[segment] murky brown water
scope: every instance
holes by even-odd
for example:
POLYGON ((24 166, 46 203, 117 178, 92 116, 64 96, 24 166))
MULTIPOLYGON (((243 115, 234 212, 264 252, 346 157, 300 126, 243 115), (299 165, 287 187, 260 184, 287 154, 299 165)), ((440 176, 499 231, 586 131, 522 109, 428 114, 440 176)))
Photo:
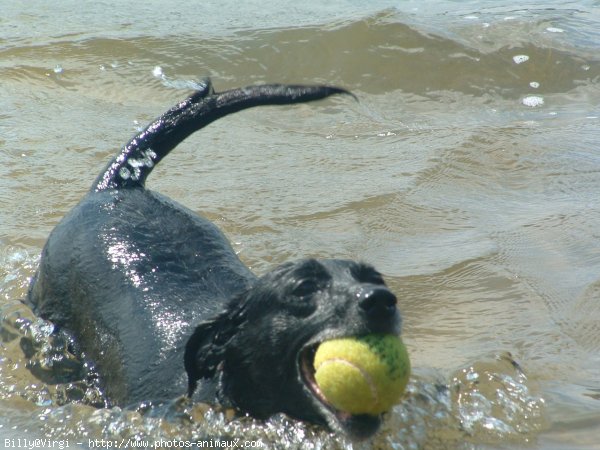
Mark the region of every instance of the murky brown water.
POLYGON ((1 5, 0 35, 0 435, 8 449, 20 439, 49 436, 72 447, 93 448, 95 439, 130 440, 131 447, 164 439, 197 440, 215 438, 260 441, 268 448, 493 448, 600 449, 600 57, 600 13, 597 2, 547 2, 515 7, 508 1, 459 3, 429 0, 388 8, 392 2, 373 2, 369 7, 347 2, 266 5, 262 3, 205 5, 148 1, 135 7, 97 2, 85 8, 70 0, 51 6, 35 1, 29 7, 1 5), (140 127, 189 93, 198 79, 210 74, 218 90, 260 82, 327 82, 350 88, 361 102, 340 98, 296 107, 255 109, 219 121, 186 141, 154 171, 148 185, 214 220, 229 236, 244 260, 258 273, 286 260, 306 256, 363 259, 381 269, 401 299, 405 338, 415 371, 406 400, 391 413, 385 428, 375 441, 358 445, 279 416, 265 422, 232 418, 217 410, 182 404, 145 410, 95 409, 93 392, 82 382, 61 382, 61 376, 78 365, 49 334, 51 327, 20 304, 46 238, 57 221, 80 199, 112 154, 140 127))

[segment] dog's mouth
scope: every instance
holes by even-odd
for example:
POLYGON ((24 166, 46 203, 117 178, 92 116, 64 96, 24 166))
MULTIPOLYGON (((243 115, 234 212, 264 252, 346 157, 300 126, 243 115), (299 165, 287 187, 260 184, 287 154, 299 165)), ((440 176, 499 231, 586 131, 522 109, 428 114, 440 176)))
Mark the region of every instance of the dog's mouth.
POLYGON ((316 343, 305 347, 300 353, 299 362, 300 372, 304 383, 314 398, 328 410, 335 419, 338 425, 349 435, 355 439, 365 439, 376 433, 380 426, 382 419, 380 415, 375 416, 366 414, 353 414, 343 411, 338 410, 329 402, 321 391, 315 379, 315 370, 313 362, 315 356, 316 350, 320 343, 316 343))

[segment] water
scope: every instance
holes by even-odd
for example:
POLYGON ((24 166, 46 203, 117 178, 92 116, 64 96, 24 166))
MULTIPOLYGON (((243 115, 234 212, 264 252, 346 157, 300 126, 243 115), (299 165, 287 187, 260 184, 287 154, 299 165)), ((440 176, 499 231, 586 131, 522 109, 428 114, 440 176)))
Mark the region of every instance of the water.
POLYGON ((232 2, 88 2, 64 1, 51 5, 46 2, 2 2, 0 25, 0 435, 4 439, 47 438, 83 448, 123 439, 133 448, 163 440, 239 439, 263 443, 268 448, 492 448, 597 449, 600 432, 600 210, 598 203, 600 191, 600 7, 597 2, 430 1, 232 2), (130 410, 95 408, 99 395, 90 381, 76 378, 83 364, 65 351, 65 342, 49 335, 51 327, 20 303, 49 231, 85 192, 110 157, 135 131, 189 93, 204 76, 211 76, 217 90, 263 82, 328 82, 352 89, 361 102, 339 97, 319 104, 251 110, 219 121, 186 141, 153 172, 148 185, 212 219, 227 233, 243 260, 259 273, 283 261, 306 255, 368 260, 384 273, 401 300, 406 343, 415 369, 406 400, 391 413, 376 440, 360 445, 278 415, 267 422, 232 417, 231 412, 178 402, 163 408, 146 405, 130 410))

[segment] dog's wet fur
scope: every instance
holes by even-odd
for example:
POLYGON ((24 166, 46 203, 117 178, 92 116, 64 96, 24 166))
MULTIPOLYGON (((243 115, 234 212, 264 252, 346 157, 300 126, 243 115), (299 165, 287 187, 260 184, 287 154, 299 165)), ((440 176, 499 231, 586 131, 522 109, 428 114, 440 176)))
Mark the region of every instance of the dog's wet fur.
POLYGON ((354 261, 305 259, 286 263, 258 278, 241 262, 223 234, 214 224, 162 195, 144 188, 145 181, 154 166, 186 137, 220 117, 254 106, 300 103, 346 93, 343 89, 325 86, 262 85, 215 93, 209 80, 204 80, 202 89, 161 116, 127 144, 95 181, 91 190, 52 231, 42 253, 39 269, 30 287, 28 300, 38 314, 74 335, 82 353, 96 364, 109 404, 125 406, 144 401, 168 401, 186 393, 196 400, 233 407, 261 419, 280 412, 295 418, 345 432, 359 439, 376 433, 382 418, 338 412, 323 398, 315 384, 312 360, 316 346, 327 339, 376 333, 400 333, 401 321, 394 294, 387 288, 381 275, 372 266, 354 261))

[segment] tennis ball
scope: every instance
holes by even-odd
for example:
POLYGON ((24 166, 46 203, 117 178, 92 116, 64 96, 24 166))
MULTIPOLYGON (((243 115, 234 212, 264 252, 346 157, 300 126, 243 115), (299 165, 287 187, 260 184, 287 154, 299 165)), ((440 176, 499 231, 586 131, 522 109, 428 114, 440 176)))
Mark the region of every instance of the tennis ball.
POLYGON ((360 337, 336 339, 323 342, 317 349, 314 360, 315 381, 325 399, 337 410, 353 414, 361 414, 378 415, 391 409, 394 404, 398 403, 405 389, 410 373, 410 362, 406 349, 399 336, 391 335, 372 334, 360 337))

